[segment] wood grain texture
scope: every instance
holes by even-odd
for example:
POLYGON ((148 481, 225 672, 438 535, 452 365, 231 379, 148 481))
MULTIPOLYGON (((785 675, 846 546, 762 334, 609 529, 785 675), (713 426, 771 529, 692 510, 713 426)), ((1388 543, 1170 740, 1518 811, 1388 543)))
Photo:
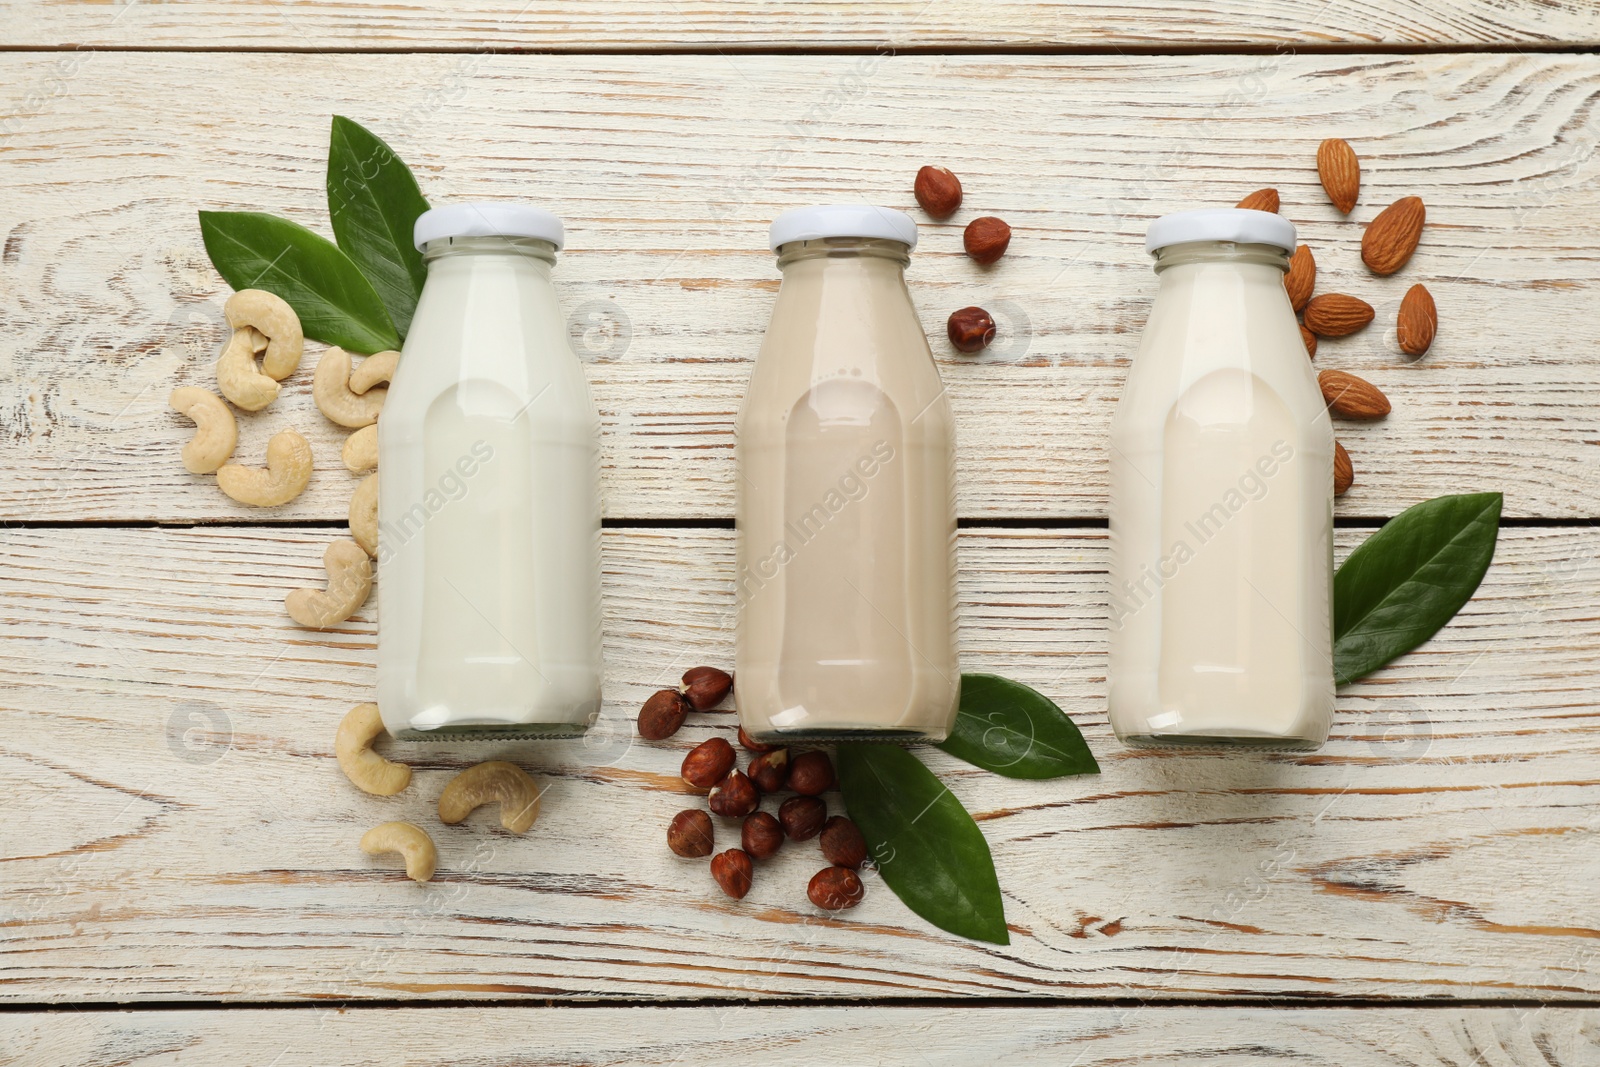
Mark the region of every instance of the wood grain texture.
MULTIPOLYGON (((607 514, 618 518, 726 518, 732 509, 732 422, 778 284, 764 229, 780 209, 816 200, 867 200, 908 207, 915 166, 941 161, 963 176, 968 202, 953 224, 925 224, 910 278, 958 415, 960 513, 973 517, 1104 517, 1106 427, 1155 287, 1141 240, 1150 217, 1273 185, 1319 259, 1319 291, 1352 291, 1379 309, 1372 329, 1322 346, 1317 364, 1354 370, 1386 390, 1397 409, 1383 424, 1342 429, 1358 478, 1339 513, 1383 517, 1440 492, 1504 489, 1508 516, 1600 517, 1600 354, 1590 340, 1600 309, 1600 245, 1593 224, 1600 55, 1078 57, 862 56, 234 55, 73 53, 0 55, 0 279, 0 431, 8 445, 0 518, 231 521, 250 516, 176 461, 187 424, 164 407, 174 384, 206 382, 221 341, 224 286, 205 258, 194 217, 196 207, 274 210, 325 231, 323 175, 329 114, 350 113, 377 129, 415 166, 429 197, 533 199, 567 217, 570 246, 556 273, 603 417, 607 514), (1429 204, 1423 245, 1404 272, 1376 279, 1358 261, 1360 226, 1395 197, 1414 192, 1429 204), (1363 157, 1364 196, 1349 222, 1326 203, 1313 169, 1316 144, 1331 133, 1349 137, 1363 157), (1440 305, 1440 336, 1423 361, 1404 363, 1391 334, 1401 295, 1421 280, 1440 305), (1005 216, 1017 231, 1009 255, 993 269, 977 268, 959 252, 959 224, 978 212, 1005 216), (980 358, 959 357, 942 340, 947 311, 976 302, 996 313, 1002 339, 980 358)), ((320 468, 309 492, 272 519, 339 519, 353 482, 338 466, 339 435, 310 405, 310 356, 273 408, 243 420, 240 456, 257 463, 270 432, 291 424, 310 436, 320 468)), ((141 3, 125 19, 189 17, 203 6, 141 3)), ((1511 5, 1496 12, 1562 12, 1562 5, 1511 5)))
POLYGON ((1600 876, 1600 531, 1545 528, 1508 529, 1480 594, 1425 648, 1342 692, 1331 742, 1315 755, 1237 758, 1119 748, 1104 722, 1104 532, 980 529, 960 538, 963 669, 997 671, 1039 687, 1074 715, 1102 763, 1102 775, 1040 783, 1002 780, 930 750, 926 758, 980 822, 995 854, 1013 940, 1007 948, 961 941, 929 928, 870 875, 865 903, 843 916, 820 915, 804 901, 804 882, 822 863, 812 845, 791 845, 760 869, 748 899, 722 898, 701 864, 667 854, 663 831, 673 812, 696 803, 676 776, 683 751, 711 734, 732 735, 732 713, 700 713, 670 742, 635 741, 631 719, 644 697, 694 664, 731 661, 731 532, 687 529, 614 530, 605 535, 607 703, 598 727, 581 743, 388 746, 417 769, 410 789, 393 799, 360 795, 343 779, 330 752, 336 721, 373 691, 375 599, 335 633, 308 633, 290 625, 280 604, 287 588, 315 582, 327 529, 13 530, 0 534, 0 794, 8 799, 0 830, 0 996, 15 1003, 513 998, 1026 997, 1141 1002, 1150 997, 1449 998, 1559 1001, 1600 996, 1600 928, 1592 891, 1600 876), (548 783, 540 823, 522 840, 506 835, 487 811, 458 828, 440 827, 431 808, 450 773, 495 754, 522 762, 548 783), (398 817, 430 827, 440 848, 440 876, 424 887, 355 848, 365 828, 398 817))
POLYGON ((1302 1064, 1306 1067, 1459 1067, 1463 1064, 1587 1067, 1600 1060, 1600 1011, 1549 1007, 1518 1009, 1115 1008, 1072 1011, 1006 1008, 967 1012, 910 1007, 788 1008, 745 1006, 728 1007, 361 1009, 341 1010, 331 1007, 286 1010, 152 1011, 136 1013, 16 1013, 0 1017, 0 1051, 13 1050, 16 1067, 151 1067, 194 1062, 227 1063, 233 1067, 285 1067, 336 1063, 348 1067, 433 1067, 444 1062, 518 1065, 624 1064, 651 1067, 724 1063, 747 1065, 868 1064, 884 1067, 971 1064, 974 1048, 1008 1067, 1091 1067, 1302 1064))
POLYGON ((643 0, 584 0, 572 3, 477 0, 445 7, 388 0, 291 0, 287 2, 196 0, 178 3, 155 0, 17 0, 8 12, 8 43, 32 46, 94 45, 160 48, 243 47, 323 50, 471 48, 598 51, 677 47, 740 49, 1066 47, 1099 49, 1221 45, 1313 47, 1331 45, 1485 46, 1594 43, 1600 39, 1592 7, 1581 0, 1487 4, 1464 1, 1388 0, 1380 4, 1347 5, 1315 0, 1227 0, 1214 4, 1112 0, 1077 5, 1053 0, 892 0, 874 3, 732 0, 660 3, 643 0))

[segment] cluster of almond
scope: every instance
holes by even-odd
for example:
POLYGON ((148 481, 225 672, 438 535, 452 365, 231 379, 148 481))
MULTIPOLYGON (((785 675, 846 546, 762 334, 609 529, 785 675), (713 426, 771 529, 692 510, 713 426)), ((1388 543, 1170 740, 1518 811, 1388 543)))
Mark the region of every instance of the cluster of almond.
MULTIPOLYGON (((913 190, 917 202, 928 215, 935 219, 946 219, 960 207, 963 197, 963 188, 958 178, 947 167, 923 166, 916 175, 913 190)), ((970 221, 963 231, 963 246, 967 255, 981 265, 994 264, 1006 253, 1011 236, 1010 226, 996 216, 983 216, 970 221)), ((958 351, 969 354, 979 352, 993 341, 997 328, 993 317, 982 307, 970 306, 953 311, 947 322, 947 337, 958 351)))
MULTIPOLYGON (((739 743, 751 755, 745 771, 738 769, 738 753, 724 737, 713 737, 687 752, 680 773, 690 788, 705 793, 709 811, 685 808, 672 819, 666 835, 670 850, 683 858, 703 858, 715 852, 715 829, 711 816, 741 820, 740 845, 714 855, 709 865, 713 878, 729 897, 741 900, 752 887, 754 862, 774 856, 786 840, 799 842, 816 838, 829 865, 811 877, 806 893, 813 904, 830 911, 855 907, 865 893, 858 871, 868 858, 864 837, 849 818, 828 815, 822 795, 836 788, 836 775, 828 753, 815 749, 791 757, 788 749, 755 742, 741 727, 738 732, 739 743), (775 814, 759 810, 763 796, 787 791, 793 795, 784 799, 775 814)), ((717 706, 731 691, 732 676, 713 667, 696 667, 684 673, 680 688, 659 690, 646 701, 638 717, 639 734, 649 740, 664 740, 679 731, 690 710, 707 711, 717 706)))
MULTIPOLYGON (((1374 307, 1357 297, 1340 293, 1315 295, 1316 263, 1309 247, 1301 243, 1294 252, 1284 282, 1294 310, 1302 315, 1301 334, 1310 357, 1315 358, 1319 337, 1343 337, 1365 328, 1375 317, 1374 307)), ((1384 276, 1394 274, 1408 262, 1418 246, 1425 219, 1425 205, 1418 196, 1406 196, 1392 203, 1368 224, 1362 237, 1362 260, 1373 273, 1384 276)), ((1365 422, 1385 417, 1392 410, 1389 400, 1375 385, 1356 375, 1336 370, 1323 370, 1318 381, 1332 415, 1365 422)), ((1333 138, 1323 141, 1317 153, 1318 176, 1330 200, 1341 213, 1348 214, 1356 204, 1360 189, 1360 165, 1353 148, 1343 139, 1333 138)), ((1397 340, 1402 351, 1415 359, 1428 351, 1437 329, 1437 309, 1429 290, 1417 283, 1404 296, 1397 317, 1397 340)), ((1353 464, 1342 444, 1335 443, 1335 495, 1342 495, 1354 483, 1353 464)), ((1276 213, 1279 209, 1279 193, 1268 187, 1248 195, 1236 206, 1276 213)))

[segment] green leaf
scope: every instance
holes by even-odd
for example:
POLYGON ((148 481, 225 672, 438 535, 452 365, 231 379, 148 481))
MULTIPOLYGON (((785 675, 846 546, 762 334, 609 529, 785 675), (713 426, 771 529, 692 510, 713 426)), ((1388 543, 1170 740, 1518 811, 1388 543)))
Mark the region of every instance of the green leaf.
POLYGON ((200 211, 199 217, 203 240, 212 263, 234 289, 260 288, 274 293, 290 304, 300 318, 304 335, 361 354, 399 347, 400 339, 377 293, 351 260, 334 243, 291 221, 260 213, 200 211))
POLYGON ((1471 598, 1493 558, 1503 497, 1499 492, 1439 497, 1416 505, 1397 515, 1350 554, 1334 578, 1334 673, 1338 685, 1354 681, 1425 642, 1471 598))
POLYGON ((1006 777, 1022 779, 1046 779, 1099 772, 1098 765, 1076 725, 1055 703, 1026 685, 991 674, 969 673, 962 675, 959 713, 949 738, 937 747, 967 762, 1006 777))
POLYGON ((412 240, 415 219, 429 208, 410 169, 384 141, 351 119, 335 115, 332 120, 326 182, 330 219, 339 246, 362 271, 380 296, 402 338, 407 332, 427 272, 423 261, 412 240))
POLYGON ((860 829, 885 883, 909 908, 939 928, 961 936, 999 944, 1009 944, 998 881, 987 843, 980 829, 953 794, 912 753, 898 746, 879 744, 843 744, 837 750, 839 778, 848 814, 860 829))

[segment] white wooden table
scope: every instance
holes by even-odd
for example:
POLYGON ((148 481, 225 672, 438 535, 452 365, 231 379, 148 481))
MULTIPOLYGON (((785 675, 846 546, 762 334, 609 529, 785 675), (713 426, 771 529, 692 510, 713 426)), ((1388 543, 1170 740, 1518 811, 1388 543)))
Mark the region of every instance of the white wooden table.
POLYGON ((12 1, 0 26, 0 700, 0 1062, 30 1064, 1061 1063, 1600 1064, 1600 673, 1600 231, 1600 9, 1592 2, 997 2, 486 0, 444 6, 353 0, 12 1), (177 463, 187 424, 164 407, 173 385, 209 382, 227 290, 200 246, 196 208, 271 210, 327 233, 322 174, 332 113, 366 122, 413 164, 430 199, 525 198, 567 218, 570 244, 555 275, 604 420, 607 704, 586 742, 491 746, 549 778, 543 819, 521 840, 482 819, 440 834, 441 875, 422 887, 355 848, 364 828, 394 817, 428 821, 442 781, 486 752, 468 745, 407 747, 415 784, 395 799, 357 794, 331 757, 338 717, 371 694, 378 595, 336 633, 300 631, 281 609, 286 590, 315 582, 353 485, 302 371, 268 411, 241 419, 240 456, 256 458, 277 428, 305 431, 318 458, 311 489, 281 512, 243 510, 177 463), (764 227, 784 207, 838 198, 911 206, 910 179, 923 162, 961 174, 968 214, 1000 214, 1017 232, 1005 261, 984 271, 959 254, 959 226, 927 224, 909 278, 931 337, 958 305, 994 309, 1006 337, 980 358, 935 345, 958 417, 962 662, 1035 684, 1073 714, 1102 762, 1101 776, 1028 784, 927 757, 985 829, 1004 890, 1013 943, 1003 949, 941 935, 872 877, 860 908, 824 917, 803 900, 815 853, 786 848, 739 903, 663 848, 663 824, 686 800, 675 770, 686 745, 734 730, 732 714, 701 715, 668 743, 634 739, 631 719, 643 697, 693 664, 731 662, 732 422, 777 282, 764 227), (1314 756, 1229 758, 1122 750, 1104 719, 1106 425, 1154 287, 1140 235, 1155 214, 1236 199, 1269 184, 1319 256, 1319 289, 1360 294, 1379 310, 1372 329, 1322 346, 1317 363, 1370 377, 1396 404, 1385 422, 1341 428, 1358 484, 1339 504, 1341 554, 1402 507, 1442 492, 1504 490, 1507 520, 1495 563, 1474 602, 1428 646, 1341 693, 1333 739, 1314 756), (1401 275, 1378 280, 1359 266, 1359 223, 1406 193, 1429 205, 1423 247, 1401 275), (1314 150, 1329 135, 1351 140, 1366 172, 1355 223, 1341 220, 1316 185, 1314 150), (1440 338, 1420 363, 1398 358, 1391 326, 1401 293, 1423 280, 1438 299, 1440 338))

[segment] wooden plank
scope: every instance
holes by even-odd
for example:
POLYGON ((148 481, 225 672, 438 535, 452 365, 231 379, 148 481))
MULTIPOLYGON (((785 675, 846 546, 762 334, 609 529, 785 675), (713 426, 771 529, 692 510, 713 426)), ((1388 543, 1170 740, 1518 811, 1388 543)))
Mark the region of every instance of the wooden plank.
POLYGON ((1001 780, 930 749, 924 756, 984 826, 1000 876, 1013 941, 1007 948, 960 941, 922 923, 870 874, 865 903, 843 916, 820 915, 804 900, 804 882, 822 863, 812 845, 789 846, 762 867, 744 902, 722 898, 701 864, 667 854, 663 827, 675 811, 695 803, 676 776, 683 751, 711 735, 732 736, 733 715, 707 712, 666 743, 635 741, 630 719, 645 696, 694 664, 731 662, 731 531, 683 529, 614 530, 605 535, 607 706, 585 742, 401 746, 415 782, 394 799, 359 795, 338 772, 330 747, 338 718, 372 693, 375 600, 335 633, 296 630, 280 607, 286 589, 315 581, 326 529, 261 528, 12 530, 1 533, 0 792, 8 801, 0 835, 7 890, 0 903, 0 995, 14 1003, 516 998, 1045 997, 1063 1000, 1256 997, 1592 1000, 1600 991, 1600 940, 1592 889, 1600 875, 1600 531, 1511 528, 1479 595, 1429 646, 1341 693, 1332 741, 1318 754, 1253 758, 1126 751, 1104 722, 1104 531, 972 530, 960 538, 963 668, 1013 675, 1053 696, 1075 717, 1104 766, 1101 776, 1046 782, 1001 780), (548 782, 542 819, 524 840, 506 836, 486 813, 455 829, 438 825, 431 807, 450 773, 493 754, 520 760, 548 782), (355 848, 364 828, 400 817, 431 827, 441 850, 440 877, 421 887, 355 848))
MULTIPOLYGON (((690 57, 179 55, 0 56, 0 113, 13 115, 0 157, 5 282, 0 295, 0 430, 8 444, 0 519, 255 519, 176 462, 187 423, 164 407, 173 384, 210 380, 226 289, 203 255, 195 207, 267 209, 324 229, 323 174, 328 113, 353 111, 394 142, 436 200, 491 197, 536 199, 568 218, 571 247, 556 272, 602 412, 609 516, 727 518, 732 509, 732 421, 777 287, 765 226, 785 206, 834 198, 907 205, 915 165, 938 159, 964 176, 968 214, 1000 213, 1017 228, 1010 255, 986 270, 959 253, 959 225, 927 225, 910 277, 958 414, 960 511, 969 517, 1104 517, 1106 425, 1156 284, 1141 247, 1148 217, 1273 184, 1320 258, 1322 287, 1360 294, 1378 307, 1378 326, 1322 347, 1318 363, 1367 374, 1392 396, 1397 411, 1380 425, 1341 428, 1357 467, 1357 488, 1340 503, 1341 515, 1388 516, 1427 496, 1470 489, 1504 489, 1510 516, 1599 517, 1600 355, 1578 323, 1600 319, 1600 256, 1592 220, 1600 56, 826 57, 690 57), (1364 157, 1366 188, 1358 223, 1400 194, 1422 194, 1431 214, 1423 248, 1399 276, 1374 279, 1358 262, 1359 225, 1338 218, 1315 181, 1314 148, 1327 134, 1348 134, 1364 157), (1388 327, 1406 287, 1427 282, 1441 307, 1440 339, 1422 362, 1402 363, 1388 327), (978 302, 1002 319, 1003 340, 979 359, 956 355, 941 338, 948 311, 978 302)), ((309 403, 310 358, 273 409, 244 419, 240 455, 258 462, 269 433, 291 424, 311 436, 320 471, 302 500, 271 516, 289 521, 342 517, 352 482, 337 465, 338 436, 309 403)))
POLYGON ((1541 1007, 1491 1009, 1161 1008, 1058 1010, 1017 1007, 955 1012, 948 1008, 822 1007, 455 1008, 445 1011, 409 1008, 336 1009, 331 1007, 276 1010, 13 1013, 0 1020, 17 1065, 73 1064, 83 1067, 146 1067, 196 1061, 255 1067, 334 1062, 350 1067, 424 1067, 471 1058, 526 1067, 578 1063, 671 1067, 689 1063, 918 1065, 993 1061, 1007 1064, 1088 1067, 1279 1064, 1290 1061, 1310 1067, 1458 1067, 1462 1064, 1544 1064, 1548 1067, 1578 1067, 1595 1062, 1600 1011, 1541 1007))
POLYGON ((1593 44, 1600 40, 1592 9, 1580 0, 1485 4, 1389 0, 1381 4, 1356 6, 1313 0, 1225 0, 1221 3, 1165 2, 1064 4, 1037 0, 892 0, 871 4, 719 0, 663 5, 641 0, 585 0, 575 3, 478 0, 443 8, 388 0, 293 0, 283 3, 194 0, 182 3, 21 0, 8 18, 8 41, 14 45, 170 48, 283 48, 331 51, 371 49, 616 50, 699 47, 750 49, 1063 47, 1095 49, 1245 45, 1306 49, 1332 45, 1463 46, 1593 44))

